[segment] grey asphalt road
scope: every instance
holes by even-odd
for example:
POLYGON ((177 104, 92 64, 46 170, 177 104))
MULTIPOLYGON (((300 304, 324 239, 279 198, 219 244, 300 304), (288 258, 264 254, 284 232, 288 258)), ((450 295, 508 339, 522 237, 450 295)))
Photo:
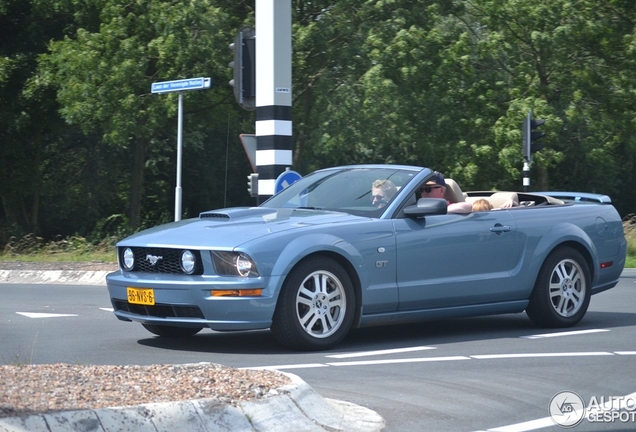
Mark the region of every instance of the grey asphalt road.
MULTIPOLYGON (((385 418, 387 431, 562 430, 548 421, 550 400, 562 391, 574 391, 587 402, 593 397, 617 397, 636 394, 636 270, 621 279, 618 287, 593 297, 588 313, 578 326, 568 329, 542 329, 534 326, 524 314, 508 315, 356 330, 336 349, 325 352, 293 352, 280 347, 268 331, 216 333, 207 330, 188 340, 163 340, 148 333, 139 324, 120 322, 112 315, 106 289, 102 286, 33 285, 0 284, 0 364, 34 363, 135 364, 211 362, 237 367, 272 367, 297 374, 322 396, 351 402, 372 409, 385 418)), ((635 430, 635 422, 590 423, 586 421, 571 430, 635 430)))

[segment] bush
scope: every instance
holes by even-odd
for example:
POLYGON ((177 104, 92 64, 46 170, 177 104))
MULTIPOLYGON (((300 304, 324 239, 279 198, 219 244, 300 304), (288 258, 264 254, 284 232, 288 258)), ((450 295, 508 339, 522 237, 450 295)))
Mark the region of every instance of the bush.
POLYGON ((115 254, 115 243, 119 240, 113 236, 104 239, 95 244, 88 241, 83 237, 79 236, 73 236, 66 238, 59 237, 48 242, 39 237, 34 234, 29 234, 21 238, 11 237, 5 246, 2 253, 2 258, 26 261, 107 261, 112 262, 116 261, 115 254))

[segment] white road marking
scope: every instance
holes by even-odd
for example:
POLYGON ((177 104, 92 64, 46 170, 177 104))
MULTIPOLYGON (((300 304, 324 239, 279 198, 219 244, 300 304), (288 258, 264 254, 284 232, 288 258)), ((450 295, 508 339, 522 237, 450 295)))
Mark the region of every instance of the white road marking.
MULTIPOLYGON (((510 425, 503 426, 495 428, 487 429, 486 432, 525 432, 550 427, 556 426, 551 417, 546 417, 544 418, 538 419, 510 425)), ((594 407, 594 411, 599 411, 599 408, 601 408, 606 411, 618 411, 627 409, 632 410, 631 402, 627 403, 636 399, 636 392, 625 396, 613 398, 599 407, 594 407)), ((589 405, 587 409, 591 409, 589 405)))
POLYGON ((109 312, 114 312, 114 308, 100 308, 98 309, 103 310, 109 312))
POLYGON ((611 330, 605 329, 591 329, 589 330, 571 331, 565 332, 549 333, 545 334, 541 334, 526 336, 521 336, 521 338, 532 339, 548 338, 566 336, 571 336, 576 335, 596 333, 603 332, 608 332, 611 330))
POLYGON ((523 432, 546 428, 549 427, 557 427, 551 417, 546 417, 540 419, 504 426, 496 428, 488 429, 487 432, 523 432))
POLYGON ((271 370, 288 369, 294 369, 311 368, 330 367, 326 364, 315 363, 311 364, 307 364, 287 365, 262 366, 258 367, 250 367, 238 368, 241 369, 267 370, 273 369, 271 370))
POLYGON ((342 354, 331 355, 325 356, 331 358, 349 358, 378 355, 393 354, 426 350, 433 350, 437 347, 423 346, 417 346, 419 347, 414 347, 394 349, 380 350, 362 352, 342 354))
POLYGON ((465 356, 448 356, 446 357, 439 357, 417 358, 392 359, 390 360, 362 361, 340 362, 331 363, 327 363, 327 365, 332 366, 349 366, 368 365, 391 364, 405 363, 428 362, 445 361, 466 360, 470 360, 470 358, 465 356))
POLYGON ((615 354, 608 352, 564 352, 560 353, 530 353, 508 354, 479 355, 473 355, 469 357, 476 359, 494 359, 517 358, 527 358, 550 357, 560 357, 593 356, 611 356, 615 354))
POLYGON ((67 317, 76 317, 79 315, 75 314, 63 314, 43 313, 39 313, 19 312, 15 312, 18 314, 31 318, 46 318, 67 317))
POLYGON ((551 353, 527 353, 505 354, 481 355, 457 356, 429 357, 404 358, 398 359, 375 360, 359 361, 337 362, 317 363, 282 365, 247 367, 243 369, 269 369, 273 370, 290 369, 316 368, 323 367, 341 367, 409 363, 435 362, 465 360, 511 359, 522 358, 547 358, 570 357, 603 356, 626 355, 636 355, 636 352, 626 351, 619 351, 615 352, 573 352, 551 353))

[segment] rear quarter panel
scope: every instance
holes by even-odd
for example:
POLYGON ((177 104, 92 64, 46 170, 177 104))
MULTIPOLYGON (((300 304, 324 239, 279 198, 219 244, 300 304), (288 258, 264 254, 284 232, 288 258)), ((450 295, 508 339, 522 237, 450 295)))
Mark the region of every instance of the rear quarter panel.
POLYGON ((557 248, 567 244, 577 248, 586 257, 590 269, 593 289, 598 291, 615 285, 625 264, 626 244, 620 217, 613 206, 604 204, 569 204, 571 205, 536 207, 518 207, 509 210, 517 223, 521 240, 524 244, 525 253, 517 267, 519 278, 527 290, 531 291, 541 266, 549 254, 557 248), (613 262, 610 267, 601 269, 599 264, 613 262))

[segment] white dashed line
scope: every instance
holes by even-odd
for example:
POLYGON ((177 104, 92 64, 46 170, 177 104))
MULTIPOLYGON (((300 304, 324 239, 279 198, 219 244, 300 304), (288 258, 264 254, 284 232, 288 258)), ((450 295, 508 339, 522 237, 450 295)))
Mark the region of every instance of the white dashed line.
POLYGON ((76 317, 79 315, 75 314, 65 314, 43 313, 38 313, 20 312, 16 312, 17 314, 22 315, 26 317, 33 318, 46 318, 67 317, 76 317))
POLYGON ((532 335, 528 336, 522 336, 519 338, 532 339, 551 338, 555 337, 570 336, 586 334, 598 333, 603 332, 608 332, 611 330, 605 329, 592 329, 588 330, 572 331, 564 332, 552 333, 532 335))
POLYGON ((330 355, 325 357, 332 358, 349 358, 378 355, 395 354, 427 350, 433 350, 437 347, 423 346, 417 346, 419 347, 414 347, 394 349, 380 350, 362 352, 342 354, 330 355))
POLYGON ((552 357, 573 357, 596 356, 611 356, 615 354, 608 352, 564 352, 560 353, 529 353, 507 354, 478 355, 473 355, 469 357, 476 359, 496 359, 519 358, 529 358, 552 357))

